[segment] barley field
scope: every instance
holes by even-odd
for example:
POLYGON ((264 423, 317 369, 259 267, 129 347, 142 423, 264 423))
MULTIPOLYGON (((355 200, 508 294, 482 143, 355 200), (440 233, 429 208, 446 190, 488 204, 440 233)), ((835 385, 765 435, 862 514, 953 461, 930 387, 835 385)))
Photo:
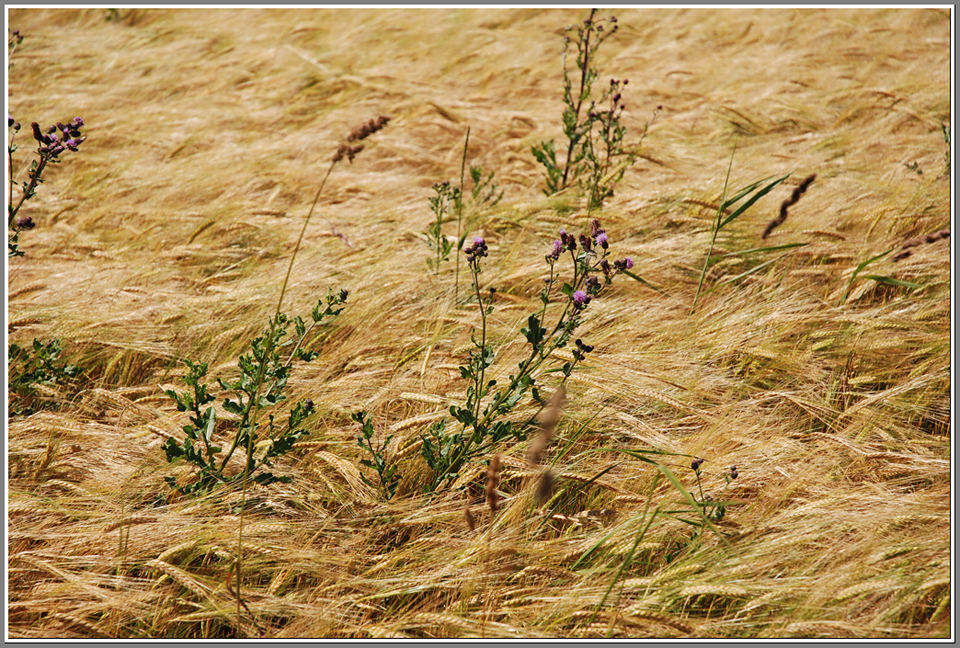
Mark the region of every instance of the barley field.
MULTIPOLYGON (((20 212, 36 225, 19 233, 21 256, 8 258, 8 344, 62 340, 61 358, 80 373, 17 392, 8 376, 7 477, 7 638, 946 638, 951 636, 950 9, 615 9, 618 29, 596 50, 597 90, 623 78, 625 141, 639 147, 612 195, 591 209, 576 184, 550 196, 532 148, 552 138, 563 158, 563 28, 584 21, 588 9, 8 9, 8 29, 24 37, 9 57, 8 114, 23 123, 12 158, 12 198, 18 200, 36 151, 29 126, 82 117, 85 141, 44 172, 45 181, 20 212), (564 384, 567 399, 542 409, 528 391, 507 417, 517 432, 464 463, 450 482, 434 489, 424 441, 468 392, 462 369, 481 330, 496 356, 485 375, 505 384, 527 353, 528 317, 539 309, 553 240, 588 230, 596 217, 615 257, 633 263, 585 307, 576 337, 594 348, 579 364, 572 341, 542 366, 577 365, 538 377, 544 402, 564 384), (188 494, 171 487, 198 479, 189 463, 167 459, 191 422, 167 391, 185 392, 186 360, 206 363, 217 418, 210 441, 228 445, 239 427, 223 404, 243 353, 272 320, 284 285, 283 313, 308 317, 318 299, 348 290, 342 313, 326 318, 303 339, 312 361, 292 359, 283 402, 262 406, 285 422, 294 403, 309 401, 302 435, 272 461, 276 481, 238 480, 188 494), (434 183, 460 185, 463 163, 494 172, 501 201, 463 200, 462 234, 489 247, 475 291, 452 211, 440 217, 440 241, 454 239, 450 257, 428 266, 434 183), (718 231, 726 198, 750 184, 791 174, 718 231), (391 117, 350 161, 330 162, 352 131, 381 115, 391 117), (389 489, 358 439, 357 411, 367 412, 373 451, 397 471, 389 489)), ((249 450, 241 443, 224 475, 236 477, 249 450)))

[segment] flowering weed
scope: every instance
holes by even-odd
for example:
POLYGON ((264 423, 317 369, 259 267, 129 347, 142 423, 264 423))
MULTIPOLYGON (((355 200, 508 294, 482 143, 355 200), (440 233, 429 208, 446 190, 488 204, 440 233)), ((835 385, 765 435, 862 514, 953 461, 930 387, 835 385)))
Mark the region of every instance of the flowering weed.
POLYGON ((31 229, 36 225, 31 216, 17 217, 20 211, 26 201, 35 197, 37 187, 44 181, 43 174, 48 165, 60 163, 60 155, 67 150, 76 152, 85 138, 79 129, 85 124, 81 117, 76 117, 67 123, 59 122, 42 131, 38 123, 32 122, 32 135, 38 146, 36 159, 32 160, 28 170, 28 179, 22 183, 22 190, 18 201, 14 202, 13 193, 14 182, 13 171, 13 154, 17 149, 15 138, 21 127, 20 123, 8 114, 8 180, 9 184, 8 201, 8 257, 22 256, 23 252, 19 248, 19 234, 22 230, 31 229))
POLYGON ((581 323, 589 305, 617 275, 634 265, 630 257, 609 262, 609 238, 597 219, 593 220, 589 232, 575 237, 562 229, 545 256, 549 275, 540 294, 541 308, 527 317, 527 325, 520 330, 530 348, 529 353, 502 387, 487 377, 487 370, 496 360, 496 351, 488 342, 487 317, 493 312, 494 290, 481 290, 482 259, 488 256, 488 244, 480 237, 464 252, 469 267, 480 320, 480 329, 471 335, 473 348, 459 371, 467 383, 463 406, 450 406, 450 415, 456 423, 455 430, 447 431, 448 419, 444 418, 432 425, 422 437, 421 453, 433 472, 427 491, 452 484, 465 464, 491 450, 500 442, 510 438, 524 439, 533 423, 511 421, 509 415, 528 393, 538 402, 543 404, 537 381, 549 373, 561 373, 561 386, 594 347, 576 338, 572 360, 550 368, 554 352, 566 346, 581 323), (570 275, 564 280, 560 267, 561 257, 570 260, 570 275))

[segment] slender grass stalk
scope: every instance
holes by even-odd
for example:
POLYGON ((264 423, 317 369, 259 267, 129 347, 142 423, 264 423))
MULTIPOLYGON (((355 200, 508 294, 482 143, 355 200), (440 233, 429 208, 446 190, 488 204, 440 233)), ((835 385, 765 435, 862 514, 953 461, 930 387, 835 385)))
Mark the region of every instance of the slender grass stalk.
MULTIPOLYGON (((247 491, 252 464, 253 440, 253 431, 256 427, 257 418, 259 410, 260 390, 263 384, 266 362, 262 362, 258 371, 253 397, 250 402, 254 410, 250 418, 247 442, 245 467, 242 484, 237 545, 237 554, 235 566, 236 574, 236 600, 237 630, 239 635, 242 629, 242 615, 241 608, 243 604, 241 592, 242 580, 242 546, 244 517, 247 491)), ((263 357, 267 358, 272 351, 276 322, 282 306, 292 269, 306 230, 327 180, 339 160, 334 159, 330 164, 321 182, 300 232, 284 278, 274 315, 271 319, 269 332, 263 357)))
MULTIPOLYGON (((653 521, 659 513, 659 504, 652 513, 644 526, 637 535, 633 544, 623 561, 601 600, 596 607, 587 626, 592 624, 616 583, 620 578, 622 574, 632 563, 633 554, 653 521)), ((661 473, 657 472, 653 483, 648 494, 647 502, 644 509, 641 519, 645 517, 652 501, 652 498, 660 479, 661 473)), ((608 638, 612 629, 612 625, 608 633, 608 638)))
POLYGON ((704 263, 694 301, 691 307, 690 314, 694 312, 703 284, 717 236, 720 230, 724 207, 726 200, 726 196, 733 159, 736 149, 735 145, 731 155, 716 218, 716 223, 714 227, 710 247, 704 263))
POLYGON ((454 300, 458 299, 459 281, 459 273, 460 259, 459 252, 463 245, 462 228, 463 197, 465 165, 470 132, 470 128, 468 125, 461 162, 459 193, 457 201, 457 247, 455 277, 455 293, 454 300))

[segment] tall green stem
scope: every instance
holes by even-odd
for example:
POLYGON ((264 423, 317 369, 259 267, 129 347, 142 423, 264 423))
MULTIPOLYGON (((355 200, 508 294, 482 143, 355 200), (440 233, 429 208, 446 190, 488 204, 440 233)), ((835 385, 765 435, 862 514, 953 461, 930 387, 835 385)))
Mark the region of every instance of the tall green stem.
POLYGON ((455 282, 455 295, 454 300, 458 299, 459 279, 459 272, 460 258, 459 253, 462 242, 462 220, 463 202, 464 178, 465 164, 470 133, 470 127, 468 126, 466 134, 461 163, 459 193, 457 204, 457 242, 456 259, 455 282))
MULTIPOLYGON (((584 89, 586 82, 589 66, 590 51, 589 46, 590 35, 593 29, 593 20, 597 11, 594 7, 591 11, 589 18, 590 24, 587 28, 586 36, 584 40, 583 59, 580 63, 581 73, 579 92, 577 101, 574 112, 574 128, 579 127, 579 116, 584 98, 584 89)), ((566 186, 569 169, 571 164, 570 160, 577 140, 568 136, 569 144, 560 186, 561 189, 566 186)))
POLYGON ((690 314, 692 314, 696 306, 700 294, 717 236, 719 232, 721 225, 731 169, 736 147, 734 147, 730 159, 718 210, 716 222, 714 226, 711 242, 703 267, 694 301, 691 307, 690 314))

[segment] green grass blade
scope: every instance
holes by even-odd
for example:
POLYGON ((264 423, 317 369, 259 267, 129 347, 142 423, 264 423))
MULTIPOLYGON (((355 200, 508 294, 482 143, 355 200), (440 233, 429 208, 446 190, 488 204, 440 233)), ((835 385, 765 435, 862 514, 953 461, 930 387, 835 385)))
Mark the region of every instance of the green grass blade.
POLYGON ((720 223, 719 228, 720 229, 740 216, 756 202, 789 177, 789 173, 771 182, 757 192, 746 202, 729 215, 720 223))
POLYGON ((653 284, 637 275, 627 270, 620 271, 627 276, 641 283, 654 290, 663 294, 662 290, 653 284))
POLYGON ((868 259, 857 266, 848 282, 844 293, 838 305, 842 305, 846 300, 849 294, 852 285, 856 279, 858 274, 868 265, 882 258, 891 252, 894 248, 890 248, 884 252, 868 259))
POLYGON ((865 275, 861 278, 867 279, 871 279, 879 283, 916 290, 923 287, 923 285, 882 275, 865 275))
POLYGON ((753 248, 741 251, 726 253, 721 255, 717 255, 712 259, 718 259, 739 256, 745 256, 751 254, 757 254, 767 252, 801 247, 809 245, 808 241, 800 243, 792 243, 774 246, 753 248))
MULTIPOLYGON (((599 611, 603 606, 610 593, 622 574, 632 563, 633 555, 637 546, 638 546, 652 522, 656 517, 659 511, 659 505, 654 510, 643 529, 639 532, 632 546, 606 591, 602 599, 596 607, 588 625, 592 624, 599 611)), ((646 505, 640 519, 646 516, 648 510, 652 500, 653 495, 659 482, 660 473, 657 473, 649 491, 646 505)))
POLYGON ((706 295, 722 286, 736 281, 761 270, 777 261, 783 257, 777 257, 777 258, 766 261, 742 273, 730 278, 717 283, 714 287, 707 291, 706 295))
POLYGON ((768 176, 757 181, 743 188, 733 197, 721 202, 721 211, 726 211, 726 209, 735 204, 744 197, 753 191, 763 183, 775 177, 773 176, 768 176))
POLYGON ((734 146, 728 166, 721 198, 720 206, 718 208, 717 218, 708 252, 699 280, 696 294, 690 312, 691 315, 695 308, 699 298, 717 236, 721 227, 720 223, 726 203, 726 196, 733 159, 736 150, 736 146, 734 146))
MULTIPOLYGON (((613 529, 585 552, 581 556, 570 568, 571 572, 575 570, 597 550, 615 533, 617 529, 613 529)), ((633 519, 639 519, 638 517, 633 519)))

